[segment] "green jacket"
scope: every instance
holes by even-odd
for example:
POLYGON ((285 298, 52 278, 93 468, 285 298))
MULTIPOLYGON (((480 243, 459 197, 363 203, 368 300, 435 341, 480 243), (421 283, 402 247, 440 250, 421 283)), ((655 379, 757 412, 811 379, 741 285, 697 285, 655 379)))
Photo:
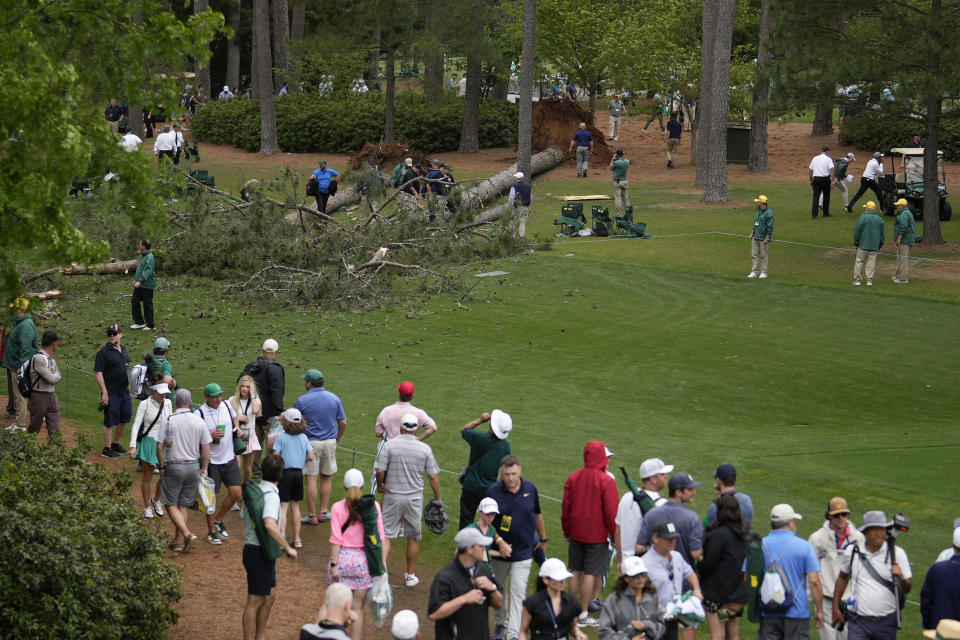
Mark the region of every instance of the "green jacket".
POLYGON ((611 168, 613 172, 613 180, 626 180, 629 166, 630 160, 626 158, 621 158, 614 161, 611 168))
POLYGON ((883 220, 878 213, 867 211, 860 216, 856 224, 854 235, 854 243, 856 247, 869 251, 878 251, 882 246, 885 239, 885 225, 883 220))
POLYGON ((768 235, 772 238, 775 217, 772 209, 768 206, 765 210, 761 210, 758 206, 756 210, 752 238, 761 240, 765 239, 768 235))
POLYGON ((13 319, 14 327, 7 339, 5 351, 2 361, 2 367, 15 372, 27 360, 37 353, 39 349, 36 330, 33 318, 29 314, 22 317, 13 319))
POLYGON ((488 487, 496 482, 500 467, 500 460, 506 455, 511 454, 511 447, 509 442, 505 440, 499 440, 491 432, 466 429, 461 432, 461 436, 470 446, 470 454, 468 460, 469 467, 462 484, 464 489, 481 496, 485 494, 488 487), (471 460, 476 462, 469 466, 471 460))
POLYGON ((897 215, 894 227, 894 237, 902 236, 901 243, 911 246, 915 244, 915 235, 916 229, 914 216, 908 207, 904 207, 902 211, 897 215))
POLYGON ((155 258, 151 251, 147 250, 146 252, 142 252, 137 267, 135 275, 135 281, 141 282, 140 287, 147 289, 156 289, 155 268, 155 258))

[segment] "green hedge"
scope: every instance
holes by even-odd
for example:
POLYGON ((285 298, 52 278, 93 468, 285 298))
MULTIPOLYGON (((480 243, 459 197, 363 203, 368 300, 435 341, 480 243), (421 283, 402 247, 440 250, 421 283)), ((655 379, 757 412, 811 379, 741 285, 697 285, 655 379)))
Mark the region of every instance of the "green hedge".
MULTIPOLYGON (((919 131, 925 137, 925 124, 922 120, 899 116, 895 116, 868 109, 852 117, 842 124, 838 138, 840 144, 853 146, 859 149, 872 152, 878 150, 885 153, 892 148, 906 146, 912 139, 913 134, 919 131)), ((948 161, 960 161, 960 112, 951 112, 943 115, 940 122, 940 138, 939 147, 948 161)))
MULTIPOLYGON (((348 94, 326 97, 315 94, 289 94, 276 99, 278 138, 279 147, 286 152, 354 153, 369 141, 377 142, 383 134, 384 110, 384 97, 379 91, 360 95, 348 94)), ((459 146, 464 108, 463 99, 446 96, 440 107, 427 109, 423 94, 402 91, 395 98, 396 138, 423 152, 454 151, 459 146)), ((251 100, 234 99, 214 102, 201 109, 191 121, 192 134, 200 140, 217 144, 230 144, 248 151, 258 151, 260 144, 260 125, 259 102, 251 100)), ((481 148, 512 146, 516 144, 517 105, 493 100, 480 100, 479 144, 481 148)))
POLYGON ((127 473, 111 473, 86 461, 86 452, 79 446, 70 450, 59 444, 39 445, 35 436, 0 431, 0 619, 4 620, 1 636, 13 638, 71 638, 142 639, 163 638, 166 628, 178 620, 172 605, 182 596, 177 568, 166 560, 162 541, 145 525, 129 493, 131 482, 127 473))

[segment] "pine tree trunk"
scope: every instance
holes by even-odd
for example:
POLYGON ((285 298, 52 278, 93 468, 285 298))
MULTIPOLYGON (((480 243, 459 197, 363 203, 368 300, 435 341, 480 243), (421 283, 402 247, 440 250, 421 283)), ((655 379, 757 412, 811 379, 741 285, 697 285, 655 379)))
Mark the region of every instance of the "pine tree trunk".
POLYGON ((289 36, 289 12, 287 0, 272 0, 273 18, 273 52, 274 68, 276 72, 274 79, 274 90, 273 95, 277 95, 284 82, 288 80, 290 69, 290 62, 288 46, 289 36))
POLYGON ((499 78, 492 88, 491 94, 491 98, 502 102, 507 101, 509 90, 509 79, 499 78))
POLYGON ((816 105, 815 115, 812 127, 812 136, 825 136, 833 134, 833 124, 832 120, 833 110, 833 102, 828 103, 822 103, 816 105))
MULTIPOLYGON (((438 42, 430 46, 424 56, 424 90, 427 106, 434 107, 439 105, 442 100, 443 93, 444 57, 442 46, 438 42)), ((427 8, 425 20, 427 33, 433 33, 441 16, 439 2, 432 0, 427 8)))
POLYGON ((293 4, 292 15, 291 40, 298 41, 303 40, 305 27, 305 4, 301 1, 293 4))
POLYGON ((381 50, 381 28, 378 22, 373 34, 369 56, 369 67, 366 76, 366 83, 371 90, 377 90, 382 91, 385 89, 380 85, 379 76, 380 72, 379 65, 381 50))
POLYGON ((701 59, 701 93, 696 115, 697 132, 691 142, 696 142, 696 168, 695 186, 706 186, 706 162, 705 153, 707 144, 705 139, 710 118, 710 102, 712 95, 714 43, 716 32, 718 15, 717 0, 703 0, 702 32, 703 36, 701 59))
POLYGON ((142 139, 144 135, 144 111, 143 107, 130 107, 128 119, 128 130, 142 139))
POLYGON ((275 105, 271 68, 270 26, 268 0, 253 0, 252 65, 253 87, 255 97, 259 98, 261 117, 261 153, 271 154, 278 152, 275 105))
POLYGON ((391 48, 387 50, 385 65, 385 80, 386 84, 385 99, 385 111, 384 142, 391 143, 395 141, 395 86, 396 82, 395 69, 395 51, 391 48))
MULTIPOLYGON (((198 88, 202 87, 208 99, 212 97, 210 70, 207 62, 202 63, 195 60, 194 67, 196 84, 198 88)), ((195 0, 195 12, 200 13, 205 12, 209 7, 209 0, 195 0)))
POLYGON ((942 105, 940 96, 935 95, 926 98, 926 136, 924 144, 924 170, 923 183, 924 187, 923 232, 923 246, 932 246, 944 244, 940 223, 939 212, 940 202, 938 185, 940 177, 938 168, 937 153, 939 142, 939 127, 942 105))
POLYGON ((464 116, 460 142, 458 151, 462 153, 476 153, 479 149, 479 104, 481 88, 481 61, 479 52, 475 49, 467 54, 466 74, 467 78, 464 111, 464 116))
POLYGON ((701 141, 704 150, 705 170, 704 174, 705 186, 703 201, 707 203, 719 203, 728 201, 727 166, 727 138, 726 134, 729 105, 729 76, 733 29, 736 10, 736 0, 716 0, 717 8, 716 31, 713 44, 712 78, 709 103, 707 134, 701 141))
POLYGON ((765 172, 769 170, 768 146, 768 101, 770 87, 768 69, 770 57, 770 48, 769 44, 771 0, 762 0, 761 5, 756 72, 756 77, 754 85, 750 141, 750 154, 748 164, 748 170, 754 172, 765 172))
POLYGON ((524 0, 522 47, 519 77, 517 165, 528 179, 532 178, 531 167, 532 139, 532 96, 533 92, 536 40, 536 18, 537 0, 524 0))
POLYGON ((231 90, 240 89, 240 47, 236 37, 236 34, 240 27, 241 13, 241 0, 230 0, 227 8, 226 25, 232 29, 234 35, 227 41, 226 84, 231 87, 231 90))

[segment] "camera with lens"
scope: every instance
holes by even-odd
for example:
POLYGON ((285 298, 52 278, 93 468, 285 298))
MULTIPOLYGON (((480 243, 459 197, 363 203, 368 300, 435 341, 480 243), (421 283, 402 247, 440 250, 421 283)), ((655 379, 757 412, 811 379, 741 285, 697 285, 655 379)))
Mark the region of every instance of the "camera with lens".
POLYGON ((909 518, 902 513, 895 513, 893 521, 893 530, 900 532, 905 532, 909 531, 910 523, 909 518))
POLYGON ((841 618, 834 624, 834 628, 839 632, 844 631, 847 616, 848 606, 846 601, 840 600, 838 604, 838 607, 841 613, 841 618))

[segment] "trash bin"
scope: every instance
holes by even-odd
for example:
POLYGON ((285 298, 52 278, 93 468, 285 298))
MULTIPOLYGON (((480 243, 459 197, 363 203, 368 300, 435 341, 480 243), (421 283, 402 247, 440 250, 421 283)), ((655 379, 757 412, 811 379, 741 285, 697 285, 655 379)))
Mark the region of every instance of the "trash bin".
POLYGON ((727 129, 727 163, 748 164, 750 152, 750 144, 751 122, 728 122, 727 129))

